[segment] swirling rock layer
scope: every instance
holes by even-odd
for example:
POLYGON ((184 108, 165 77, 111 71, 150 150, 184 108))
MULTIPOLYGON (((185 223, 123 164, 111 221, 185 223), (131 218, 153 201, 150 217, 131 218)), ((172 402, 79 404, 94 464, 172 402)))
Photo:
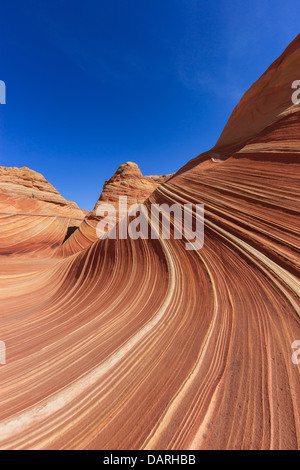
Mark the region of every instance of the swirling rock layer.
MULTIPOLYGON (((186 251, 184 239, 97 240, 85 249, 65 258, 3 257, 0 275, 0 336, 7 346, 7 364, 0 367, 0 447, 6 449, 298 449, 300 445, 300 366, 292 363, 292 343, 300 337, 299 271, 300 161, 300 110, 296 107, 283 109, 282 96, 273 92, 280 114, 270 117, 245 139, 241 129, 240 142, 232 141, 226 148, 226 159, 216 156, 216 148, 191 161, 174 176, 156 189, 145 203, 147 208, 152 203, 205 203, 205 244, 200 251, 186 251)), ((287 58, 299 51, 299 39, 286 51, 287 58)))

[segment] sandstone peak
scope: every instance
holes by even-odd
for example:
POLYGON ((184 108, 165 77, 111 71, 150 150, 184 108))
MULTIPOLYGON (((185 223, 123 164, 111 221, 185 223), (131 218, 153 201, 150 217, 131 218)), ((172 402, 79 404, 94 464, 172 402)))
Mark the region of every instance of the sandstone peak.
POLYGON ((26 167, 10 167, 0 166, 0 194, 14 195, 14 197, 19 197, 35 199, 63 206, 68 205, 78 209, 78 207, 75 202, 65 199, 52 184, 48 182, 42 174, 26 167))
POLYGON ((46 181, 46 180, 42 174, 30 169, 27 167, 10 167, 0 166, 0 177, 6 176, 9 177, 16 177, 22 179, 30 179, 38 181, 46 181))
POLYGON ((233 111, 221 135, 216 144, 215 148, 221 151, 225 149, 226 155, 226 148, 233 150, 237 150, 247 143, 248 141, 268 126, 274 123, 284 115, 295 112, 300 109, 300 105, 293 104, 291 99, 293 91, 292 86, 293 82, 299 79, 300 45, 300 33, 280 56, 253 85, 249 88, 233 111))
POLYGON ((26 167, 8 167, 0 166, 0 210, 3 217, 8 219, 13 216, 16 231, 12 234, 8 225, 2 226, 2 243, 0 247, 0 253, 37 252, 47 248, 55 247, 62 243, 70 226, 75 226, 80 224, 87 212, 78 208, 77 204, 64 198, 53 185, 46 180, 43 175, 26 167), (35 226, 35 232, 31 230, 35 226), (31 235, 28 237, 28 230, 31 235))
POLYGON ((122 178, 131 176, 134 177, 139 177, 143 176, 141 171, 137 164, 132 162, 127 162, 121 165, 120 165, 111 179, 116 177, 120 177, 122 178))
POLYGON ((173 174, 161 175, 144 176, 136 163, 132 162, 127 162, 120 165, 112 177, 104 183, 103 190, 97 203, 96 204, 95 208, 102 202, 110 202, 117 205, 118 196, 127 196, 130 204, 139 203, 143 202, 156 188, 158 186, 168 180, 173 174))
POLYGON ((130 162, 126 162, 118 167, 118 168, 111 178, 104 183, 102 192, 94 208, 81 224, 79 228, 66 241, 60 250, 63 255, 69 255, 80 251, 93 243, 97 238, 96 229, 99 219, 97 216, 97 209, 101 204, 106 203, 113 205, 115 207, 118 220, 119 214, 119 196, 127 196, 127 201, 129 206, 138 203, 142 203, 154 192, 157 187, 167 181, 173 175, 160 175, 144 176, 136 163, 130 162))

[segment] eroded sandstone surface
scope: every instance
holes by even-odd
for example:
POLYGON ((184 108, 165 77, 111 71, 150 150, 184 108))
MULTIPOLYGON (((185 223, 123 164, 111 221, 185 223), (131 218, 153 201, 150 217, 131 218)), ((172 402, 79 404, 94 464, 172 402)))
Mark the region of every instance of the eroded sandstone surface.
MULTIPOLYGON (((32 257, 29 252, 31 245, 35 251, 37 231, 44 232, 40 216, 36 219, 38 227, 21 225, 22 218, 11 205, 11 214, 0 218, 1 227, 13 238, 23 231, 18 243, 26 243, 27 256, 0 256, 0 338, 7 344, 7 364, 0 367, 0 448, 9 449, 300 449, 300 367, 292 362, 292 343, 300 337, 299 269, 300 259, 299 219, 300 213, 300 108, 291 104, 291 84, 295 78, 299 79, 300 35, 245 95, 229 120, 215 148, 190 161, 172 177, 161 184, 147 197, 150 179, 132 193, 131 183, 122 184, 122 174, 130 180, 142 177, 131 164, 105 184, 101 198, 114 203, 118 194, 128 193, 133 200, 146 198, 147 207, 152 203, 205 203, 205 244, 200 251, 186 251, 184 240, 166 239, 91 240, 84 248, 82 241, 88 230, 81 227, 82 236, 74 250, 69 242, 70 252, 62 253, 60 246, 55 252, 57 256, 32 257)), ((42 243, 51 245, 58 238, 57 222, 46 231, 42 243)), ((89 215, 82 224, 89 224, 89 215)))
POLYGON ((65 256, 73 254, 89 246, 99 238, 100 233, 97 234, 96 227, 101 218, 97 214, 97 209, 104 205, 109 204, 115 208, 116 212, 116 222, 120 219, 119 208, 119 197, 126 196, 128 207, 136 204, 143 203, 158 186, 168 180, 173 174, 165 175, 143 176, 141 171, 136 163, 130 162, 124 164, 120 165, 115 173, 109 180, 105 181, 101 194, 93 210, 89 213, 76 231, 65 242, 57 252, 65 256))
POLYGON ((6 167, 0 166, 0 253, 14 255, 18 253, 37 253, 46 249, 49 252, 62 243, 70 226, 78 226, 86 215, 86 211, 79 209, 77 204, 62 197, 58 191, 39 173, 27 168, 6 167))

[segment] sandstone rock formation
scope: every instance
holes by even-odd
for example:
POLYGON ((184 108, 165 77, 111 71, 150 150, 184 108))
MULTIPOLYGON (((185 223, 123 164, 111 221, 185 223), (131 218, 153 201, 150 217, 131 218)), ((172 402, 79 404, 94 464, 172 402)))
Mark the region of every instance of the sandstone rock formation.
POLYGON ((31 198, 58 205, 71 207, 78 210, 77 204, 72 201, 69 201, 63 198, 59 193, 41 174, 26 167, 21 168, 0 166, 0 190, 1 194, 13 195, 17 197, 31 198))
POLYGON ((137 164, 128 161, 127 163, 120 165, 114 175, 109 180, 105 182, 101 195, 95 206, 95 210, 102 202, 113 204, 118 211, 119 196, 127 196, 129 205, 139 203, 143 203, 158 186, 168 180, 173 175, 171 174, 167 175, 143 176, 137 164))
POLYGON ((1 166, 0 171, 0 222, 1 226, 0 237, 0 253, 13 254, 24 252, 38 252, 45 249, 51 250, 62 243, 70 226, 78 226, 86 215, 86 211, 81 210, 74 202, 64 199, 59 193, 41 174, 27 168, 9 168, 1 166))
POLYGON ((110 204, 116 208, 116 220, 119 221, 119 196, 126 196, 127 200, 128 206, 144 202, 155 189, 170 178, 173 174, 165 175, 143 176, 141 171, 136 163, 127 162, 124 164, 120 165, 115 173, 109 180, 105 181, 102 192, 93 210, 89 213, 76 231, 65 242, 58 252, 64 256, 76 253, 89 246, 98 239, 96 228, 100 219, 97 215, 97 209, 104 204, 110 204))
POLYGON ((208 157, 215 162, 226 160, 231 153, 240 150, 247 142, 253 138, 260 132, 286 115, 296 112, 300 109, 300 104, 293 104, 291 97, 294 91, 292 84, 299 79, 298 65, 300 58, 300 35, 298 35, 282 54, 254 84, 249 89, 244 95, 232 113, 223 131, 214 148, 210 151, 197 157, 189 162, 179 171, 181 172, 201 162, 205 162, 205 165, 209 165, 208 157))
MULTIPOLYGON (((292 343, 300 337, 299 231, 300 203, 300 110, 287 99, 291 83, 299 72, 300 35, 283 55, 246 94, 230 119, 216 147, 186 164, 177 174, 157 188, 146 201, 147 207, 152 202, 205 204, 205 244, 201 251, 186 251, 183 239, 98 240, 71 256, 55 258, 4 258, 0 271, 0 339, 7 344, 7 364, 0 367, 0 449, 300 449, 300 366, 292 363, 292 343)), ((104 197, 113 202, 118 187, 116 178, 105 186, 104 197)), ((11 224, 11 234, 19 228, 11 224)))

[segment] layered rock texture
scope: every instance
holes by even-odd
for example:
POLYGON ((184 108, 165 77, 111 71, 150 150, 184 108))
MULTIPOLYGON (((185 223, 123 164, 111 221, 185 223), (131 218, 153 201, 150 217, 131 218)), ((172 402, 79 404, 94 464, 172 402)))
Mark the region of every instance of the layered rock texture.
POLYGON ((81 210, 74 202, 64 199, 60 194, 41 174, 27 168, 14 168, 0 167, 0 254, 32 253, 46 250, 50 252, 63 242, 70 226, 78 226, 86 215, 86 211, 81 210))
MULTIPOLYGON (((192 160, 154 191, 145 202, 147 208, 152 203, 205 204, 205 243, 200 251, 186 251, 184 239, 97 240, 71 255, 33 258, 3 256, 0 275, 0 339, 7 344, 7 364, 0 367, 0 448, 9 449, 300 449, 300 366, 292 362, 292 343, 300 338, 299 233, 300 199, 300 107, 291 104, 291 82, 299 77, 300 35, 242 99, 225 128, 215 148, 192 160)), ((105 185, 101 198, 114 204, 117 193, 124 194, 120 173, 105 185)), ((143 199, 145 194, 140 187, 134 197, 124 184, 133 199, 143 199)), ((11 236, 18 232, 19 227, 11 223, 11 236)), ((26 235, 30 249, 30 231, 28 227, 26 235)))
POLYGON ((165 175, 143 176, 141 171, 136 163, 130 162, 120 165, 115 173, 109 180, 105 181, 102 192, 94 208, 86 217, 80 226, 66 241, 59 250, 58 253, 64 256, 73 254, 89 246, 103 234, 106 232, 100 232, 96 230, 98 224, 101 219, 99 216, 99 210, 109 204, 115 208, 116 212, 116 216, 115 220, 117 223, 120 217, 119 208, 120 197, 126 196, 128 207, 137 204, 143 203, 158 186, 168 180, 173 174, 165 175))
POLYGON ((126 164, 120 165, 115 174, 104 184, 102 192, 99 199, 96 204, 95 209, 103 202, 113 204, 118 211, 119 200, 119 196, 127 196, 129 206, 138 203, 143 203, 158 186, 168 180, 172 175, 172 174, 156 176, 143 176, 137 164, 128 161, 126 164))

